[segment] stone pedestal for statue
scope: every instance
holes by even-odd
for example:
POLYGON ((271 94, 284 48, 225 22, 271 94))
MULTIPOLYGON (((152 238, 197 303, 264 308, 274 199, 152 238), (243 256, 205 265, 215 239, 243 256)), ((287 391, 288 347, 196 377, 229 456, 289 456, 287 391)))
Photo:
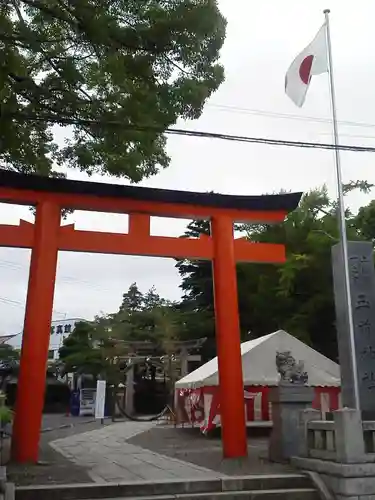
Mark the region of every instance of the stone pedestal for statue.
POLYGON ((305 385, 289 383, 282 383, 277 387, 271 388, 269 392, 269 400, 272 404, 272 413, 273 427, 269 443, 269 460, 276 462, 283 462, 288 461, 293 456, 297 456, 299 451, 299 425, 300 411, 311 407, 314 399, 314 389, 305 385))

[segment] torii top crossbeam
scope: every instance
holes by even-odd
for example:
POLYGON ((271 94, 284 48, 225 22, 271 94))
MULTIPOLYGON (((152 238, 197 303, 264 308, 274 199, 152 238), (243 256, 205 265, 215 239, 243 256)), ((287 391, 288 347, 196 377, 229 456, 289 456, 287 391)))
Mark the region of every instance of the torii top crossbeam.
MULTIPOLYGON (((58 249, 64 251, 88 252, 198 259, 213 259, 213 240, 203 234, 201 238, 177 238, 150 235, 150 216, 195 219, 210 219, 224 216, 234 222, 250 222, 277 223, 283 221, 288 213, 297 207, 302 193, 258 196, 234 196, 218 194, 177 191, 50 178, 31 175, 22 175, 8 171, 0 171, 0 202, 35 206, 48 202, 60 207, 81 210, 129 214, 129 227, 128 234, 76 230, 73 224, 59 227, 58 249)), ((283 245, 258 243, 250 243, 245 238, 235 239, 234 248, 236 262, 247 262, 282 263, 285 259, 285 250, 283 245)), ((34 226, 22 220, 20 226, 0 225, 0 246, 11 247, 29 248, 33 247, 34 226)))
POLYGON ((23 205, 34 205, 43 200, 52 198, 64 208, 71 208, 79 210, 98 211, 118 213, 149 213, 155 216, 164 217, 202 219, 208 219, 217 214, 224 213, 231 216, 234 222, 250 222, 256 220, 263 222, 281 222, 285 215, 296 208, 300 200, 302 193, 292 193, 272 195, 245 196, 181 191, 109 184, 103 183, 78 181, 58 178, 52 178, 33 175, 23 175, 10 171, 1 170, 0 175, 0 201, 23 205))

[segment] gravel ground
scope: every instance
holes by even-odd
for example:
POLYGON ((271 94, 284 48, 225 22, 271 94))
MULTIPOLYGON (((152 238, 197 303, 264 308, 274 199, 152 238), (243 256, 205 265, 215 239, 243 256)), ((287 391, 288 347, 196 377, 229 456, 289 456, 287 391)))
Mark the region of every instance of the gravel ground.
MULTIPOLYGON (((43 427, 46 432, 42 433, 40 444, 40 463, 36 465, 22 465, 10 463, 7 467, 7 471, 9 480, 17 485, 22 485, 26 486, 44 484, 88 483, 93 481, 88 475, 85 468, 79 466, 70 461, 52 448, 49 443, 57 439, 63 438, 72 435, 97 429, 101 427, 100 422, 93 422, 92 419, 82 419, 53 415, 44 417, 43 427), (58 425, 69 425, 69 427, 61 428, 57 428, 58 425)), ((105 425, 111 424, 111 421, 106 421, 105 425)))
POLYGON ((283 472, 294 472, 292 468, 286 465, 271 463, 266 459, 267 455, 268 437, 259 435, 259 431, 251 430, 248 439, 248 458, 239 460, 224 460, 222 456, 221 440, 219 436, 205 437, 201 435, 198 429, 166 427, 158 426, 132 438, 127 442, 167 456, 176 458, 228 475, 265 474, 283 472))

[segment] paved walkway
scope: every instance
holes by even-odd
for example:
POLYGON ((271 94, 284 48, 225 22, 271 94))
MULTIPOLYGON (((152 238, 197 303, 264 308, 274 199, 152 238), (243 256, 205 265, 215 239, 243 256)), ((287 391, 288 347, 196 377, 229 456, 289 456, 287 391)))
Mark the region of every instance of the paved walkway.
POLYGON ((97 483, 110 482, 149 480, 161 480, 183 478, 193 478, 222 477, 224 475, 206 468, 163 455, 129 443, 128 440, 155 427, 155 423, 145 422, 125 422, 114 424, 106 427, 56 440, 50 443, 53 448, 75 463, 87 469, 90 476, 97 483))

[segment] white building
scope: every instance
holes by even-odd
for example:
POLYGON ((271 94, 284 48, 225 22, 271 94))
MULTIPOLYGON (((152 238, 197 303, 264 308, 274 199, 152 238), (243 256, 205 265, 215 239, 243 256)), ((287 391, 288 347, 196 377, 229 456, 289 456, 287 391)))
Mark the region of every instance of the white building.
MULTIPOLYGON (((72 318, 68 319, 60 320, 56 321, 52 321, 51 326, 51 330, 49 350, 48 360, 54 360, 58 359, 58 352, 63 343, 63 340, 74 330, 75 324, 82 321, 87 321, 81 318, 72 318)), ((6 341, 7 344, 12 346, 16 349, 21 349, 23 332, 12 336, 6 336, 7 340, 6 341)))

